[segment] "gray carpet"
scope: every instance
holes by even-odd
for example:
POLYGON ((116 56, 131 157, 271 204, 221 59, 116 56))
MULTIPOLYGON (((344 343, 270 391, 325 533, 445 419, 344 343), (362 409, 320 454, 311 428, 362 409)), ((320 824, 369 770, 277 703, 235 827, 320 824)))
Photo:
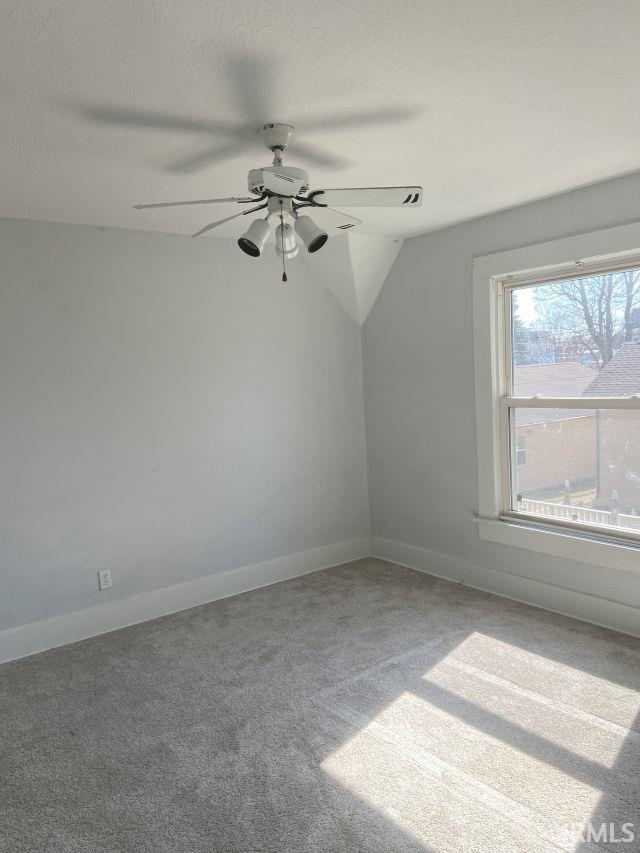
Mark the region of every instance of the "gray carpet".
POLYGON ((373 560, 364 560, 262 589, 1 666, 1 850, 13 853, 129 853, 244 853, 248 851, 412 851, 517 853, 528 851, 640 850, 640 641, 373 560), (634 823, 635 842, 582 840, 580 825, 590 819, 594 825, 634 823))

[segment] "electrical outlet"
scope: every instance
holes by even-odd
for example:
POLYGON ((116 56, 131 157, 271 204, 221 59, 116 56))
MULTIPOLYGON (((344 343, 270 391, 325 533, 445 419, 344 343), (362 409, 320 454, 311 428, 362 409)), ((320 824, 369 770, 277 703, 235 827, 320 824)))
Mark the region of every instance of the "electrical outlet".
POLYGON ((112 583, 111 570, 102 570, 98 572, 98 579, 99 589, 102 591, 111 588, 113 584, 112 583))

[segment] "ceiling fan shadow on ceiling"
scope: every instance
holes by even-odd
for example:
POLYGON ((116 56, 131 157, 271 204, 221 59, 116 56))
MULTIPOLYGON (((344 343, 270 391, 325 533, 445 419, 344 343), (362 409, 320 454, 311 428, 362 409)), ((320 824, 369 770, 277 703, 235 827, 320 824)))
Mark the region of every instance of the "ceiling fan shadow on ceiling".
MULTIPOLYGON (((211 166, 228 162, 256 146, 256 127, 272 122, 274 117, 285 111, 290 114, 288 88, 281 92, 282 70, 272 57, 248 53, 236 57, 228 63, 228 72, 225 76, 239 121, 234 122, 218 118, 181 117, 168 113, 93 103, 79 107, 82 117, 92 122, 131 129, 187 133, 207 138, 216 137, 220 140, 193 154, 187 155, 169 163, 167 167, 170 172, 194 173, 211 166)), ((351 130, 358 127, 375 129, 385 125, 401 123, 419 114, 420 110, 414 106, 398 105, 391 107, 376 107, 301 118, 305 133, 351 130)), ((315 143, 297 138, 295 144, 295 158, 315 168, 341 169, 350 165, 350 161, 342 155, 327 150, 315 143)))
POLYGON ((273 154, 273 164, 269 166, 250 170, 248 177, 249 196, 152 203, 134 205, 135 210, 225 203, 246 204, 258 204, 240 212, 208 224, 191 236, 198 237, 229 221, 260 211, 266 211, 266 215, 256 218, 238 240, 239 248, 251 257, 260 257, 272 231, 273 223, 277 222, 275 233, 276 252, 283 262, 282 282, 287 282, 286 260, 294 258, 299 252, 298 239, 303 242, 308 252, 314 253, 327 243, 329 233, 317 225, 309 215, 299 213, 304 209, 322 209, 334 218, 336 231, 350 230, 363 222, 335 208, 336 203, 347 208, 366 207, 402 207, 406 209, 421 206, 423 191, 421 186, 318 189, 311 190, 308 173, 299 167, 283 166, 282 155, 288 145, 294 130, 293 125, 271 123, 263 125, 257 132, 267 147, 273 154))

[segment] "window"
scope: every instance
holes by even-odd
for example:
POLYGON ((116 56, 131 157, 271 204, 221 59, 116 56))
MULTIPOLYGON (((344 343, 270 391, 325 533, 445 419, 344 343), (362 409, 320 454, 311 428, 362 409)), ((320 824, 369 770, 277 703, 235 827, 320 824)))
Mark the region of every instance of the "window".
POLYGON ((474 259, 474 318, 478 479, 480 538, 610 567, 640 571, 640 310, 640 223, 636 223, 474 259))
POLYGON ((505 392, 502 401, 505 422, 501 441, 506 491, 503 512, 523 517, 631 537, 640 533, 640 266, 530 283, 521 279, 513 283, 502 282, 504 357, 505 392))

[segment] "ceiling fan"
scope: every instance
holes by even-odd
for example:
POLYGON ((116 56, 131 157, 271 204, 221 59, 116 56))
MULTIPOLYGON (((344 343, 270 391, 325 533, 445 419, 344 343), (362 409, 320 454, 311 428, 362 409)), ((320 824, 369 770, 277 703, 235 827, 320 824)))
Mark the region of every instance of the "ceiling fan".
POLYGON ((309 215, 299 213, 300 209, 320 208, 330 212, 342 222, 334 227, 338 230, 349 230, 362 221, 333 208, 334 203, 349 207, 398 207, 411 208, 421 206, 423 191, 421 186, 321 189, 310 190, 308 173, 300 168, 283 165, 282 156, 288 145, 294 130, 292 125, 271 122, 262 126, 257 132, 273 155, 272 166, 250 170, 248 177, 249 196, 181 201, 134 205, 134 209, 145 209, 204 204, 233 203, 244 205, 258 202, 258 204, 231 216, 209 223, 191 236, 198 237, 231 220, 260 211, 266 211, 266 215, 256 218, 238 240, 238 247, 250 257, 260 256, 271 233, 273 221, 279 222, 275 230, 276 254, 283 259, 283 281, 287 281, 285 261, 298 255, 298 238, 303 242, 308 252, 315 253, 328 241, 329 233, 315 223, 309 215))

